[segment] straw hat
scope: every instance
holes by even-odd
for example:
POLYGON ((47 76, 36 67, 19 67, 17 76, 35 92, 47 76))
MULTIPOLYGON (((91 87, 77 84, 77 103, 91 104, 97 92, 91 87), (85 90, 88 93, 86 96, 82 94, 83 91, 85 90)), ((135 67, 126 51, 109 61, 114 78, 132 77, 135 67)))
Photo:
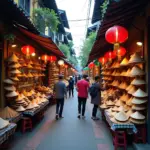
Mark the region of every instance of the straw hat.
POLYGON ((23 106, 19 106, 16 110, 17 112, 21 112, 26 110, 25 109, 23 106))
POLYGON ((106 102, 106 105, 109 106, 113 106, 114 104, 114 102, 110 100, 106 102))
POLYGON ((144 97, 147 97, 148 95, 148 94, 139 88, 137 91, 132 94, 134 97, 140 97, 138 98, 142 97, 140 98, 144 97))
POLYGON ((128 65, 128 61, 130 61, 126 58, 124 58, 120 64, 120 66, 124 66, 128 65))
POLYGON ((112 112, 111 115, 112 116, 114 117, 117 113, 118 112, 112 112))
POLYGON ((130 84, 126 89, 126 91, 128 91, 134 87, 134 86, 130 84))
POLYGON ((5 78, 4 83, 10 84, 14 85, 12 84, 16 84, 10 79, 6 79, 5 78))
POLYGON ((112 108, 112 111, 118 111, 118 107, 116 106, 112 108))
POLYGON ((144 120, 138 120, 131 118, 130 117, 130 121, 135 124, 145 124, 146 121, 144 120))
POLYGON ((9 68, 16 68, 16 69, 21 67, 22 66, 18 63, 17 63, 10 65, 9 68))
POLYGON ((120 111, 118 112, 123 111, 128 111, 128 109, 123 106, 120 106, 117 111, 120 111))
POLYGON ((134 113, 133 110, 129 110, 126 114, 129 118, 130 116, 130 115, 134 113))
POLYGON ((136 66, 134 66, 131 70, 129 75, 132 76, 137 76, 144 75, 146 73, 138 67, 136 66))
POLYGON ((105 103, 101 105, 100 104, 100 108, 104 109, 108 108, 106 104, 105 103))
POLYGON ((139 99, 135 97, 132 99, 132 104, 143 104, 147 102, 147 100, 145 99, 139 99))
POLYGON ((19 81, 20 80, 16 77, 10 77, 11 79, 15 81, 19 81))
POLYGON ((15 54, 13 54, 6 60, 9 62, 18 62, 18 58, 19 59, 15 54))
POLYGON ((141 110, 145 110, 147 108, 144 106, 133 105, 132 108, 134 110, 139 110, 140 111, 141 110))
POLYGON ((128 117, 124 111, 121 111, 114 116, 117 121, 121 121, 122 122, 127 121, 129 117, 128 117))
POLYGON ((19 115, 16 111, 11 108, 7 106, 8 107, 6 107, 2 109, 1 109, 0 113, 0 117, 4 119, 14 118, 18 116, 19 115))
POLYGON ((136 89, 134 85, 128 92, 130 94, 132 94, 138 90, 136 89))
POLYGON ((26 110, 29 110, 34 108, 32 101, 27 107, 26 110))
POLYGON ((118 100, 115 104, 115 106, 123 106, 123 102, 120 100, 118 100))
POLYGON ((39 106, 36 102, 32 102, 32 104, 34 108, 39 107, 39 106))
POLYGON ((13 91, 9 93, 5 96, 8 97, 13 97, 18 96, 18 93, 15 91, 13 91))
POLYGON ((141 79, 136 79, 138 78, 134 79, 131 83, 133 85, 142 85, 147 83, 143 80, 141 79))
POLYGON ((132 97, 126 101, 126 105, 131 106, 132 106, 132 97))
POLYGON ((33 68, 33 67, 30 63, 29 65, 28 63, 27 68, 33 68))
POLYGON ((140 113, 137 111, 136 112, 130 115, 130 117, 134 119, 141 120, 145 119, 145 116, 140 113))
POLYGON ((17 69, 10 71, 10 73, 15 74, 20 74, 21 72, 17 69))
POLYGON ((9 121, 5 120, 1 118, 0 119, 0 130, 6 127, 10 124, 9 121))
POLYGON ((142 63, 143 61, 141 57, 136 53, 132 55, 129 61, 129 63, 142 63))
POLYGON ((15 91, 17 89, 13 86, 7 86, 3 88, 6 90, 9 91, 15 91))
POLYGON ((33 76, 30 72, 29 74, 28 72, 27 77, 33 77, 33 76))

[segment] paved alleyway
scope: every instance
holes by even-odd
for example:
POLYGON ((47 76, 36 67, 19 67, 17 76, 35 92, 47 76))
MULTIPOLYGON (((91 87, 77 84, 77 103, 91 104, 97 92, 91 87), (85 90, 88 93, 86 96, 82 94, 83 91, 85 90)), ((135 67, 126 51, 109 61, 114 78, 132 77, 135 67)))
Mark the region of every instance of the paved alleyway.
POLYGON ((82 120, 84 119, 79 120, 77 117, 77 100, 76 96, 73 98, 67 99, 65 103, 64 112, 64 114, 63 114, 65 118, 57 121, 56 122, 54 118, 55 116, 55 106, 50 107, 46 112, 45 117, 33 130, 32 132, 28 132, 22 135, 21 133, 17 133, 14 138, 14 142, 10 143, 12 145, 11 146, 10 150, 113 150, 112 139, 112 138, 105 124, 101 121, 99 121, 95 122, 91 120, 91 113, 92 105, 88 102, 86 114, 86 119, 82 120))

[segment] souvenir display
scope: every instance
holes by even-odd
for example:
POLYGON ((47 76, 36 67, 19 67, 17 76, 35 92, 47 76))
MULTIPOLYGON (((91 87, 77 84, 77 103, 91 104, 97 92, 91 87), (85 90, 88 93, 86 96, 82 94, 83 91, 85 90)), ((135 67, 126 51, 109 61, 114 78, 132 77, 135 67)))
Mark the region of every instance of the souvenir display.
POLYGON ((23 106, 19 106, 16 110, 18 112, 22 112, 26 110, 23 106))
POLYGON ((129 118, 124 111, 121 111, 115 115, 115 119, 118 121, 123 122, 128 120, 129 118))
POLYGON ((5 128, 10 124, 9 121, 5 120, 1 118, 0 119, 0 130, 5 128))

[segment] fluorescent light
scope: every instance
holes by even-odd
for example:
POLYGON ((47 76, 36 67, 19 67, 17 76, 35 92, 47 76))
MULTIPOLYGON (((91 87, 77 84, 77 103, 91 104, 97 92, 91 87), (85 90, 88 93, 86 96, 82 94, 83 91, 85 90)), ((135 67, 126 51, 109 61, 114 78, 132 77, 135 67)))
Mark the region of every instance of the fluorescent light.
POLYGON ((14 44, 10 47, 14 48, 18 45, 14 44))
POLYGON ((139 46, 142 46, 144 44, 141 42, 137 42, 135 43, 139 46))

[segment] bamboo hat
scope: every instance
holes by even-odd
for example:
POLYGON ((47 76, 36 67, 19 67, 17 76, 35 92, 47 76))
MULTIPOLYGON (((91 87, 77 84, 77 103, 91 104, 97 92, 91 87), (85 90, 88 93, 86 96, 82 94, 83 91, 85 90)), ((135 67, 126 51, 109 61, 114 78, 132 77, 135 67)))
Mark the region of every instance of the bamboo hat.
POLYGON ((120 106, 117 111, 120 111, 118 112, 123 111, 128 111, 128 108, 123 107, 125 106, 120 106))
POLYGON ((111 115, 112 116, 114 117, 117 113, 118 112, 112 112, 111 115))
POLYGON ((112 108, 112 111, 118 111, 118 107, 116 106, 112 108))
POLYGON ((141 120, 145 119, 145 116, 140 113, 141 112, 136 111, 136 112, 130 115, 130 117, 134 119, 141 120))
POLYGON ((16 84, 10 79, 6 79, 5 78, 4 83, 10 84, 14 85, 12 84, 16 84))
POLYGON ((17 69, 10 71, 10 73, 15 74, 20 74, 21 72, 17 69))
POLYGON ((128 92, 130 94, 132 94, 138 90, 136 89, 134 85, 128 92))
POLYGON ((29 110, 34 108, 32 101, 27 107, 26 110, 29 110))
POLYGON ((120 64, 120 66, 124 66, 128 65, 128 61, 130 61, 126 58, 124 58, 120 64))
POLYGON ((5 86, 4 89, 8 91, 15 91, 17 89, 13 86, 5 86))
POLYGON ((11 79, 15 81, 19 81, 20 80, 16 77, 10 77, 11 79))
POLYGON ((136 79, 138 78, 134 79, 131 83, 133 85, 142 85, 147 83, 143 80, 141 79, 136 79))
POLYGON ((23 106, 19 106, 16 110, 17 112, 21 112, 26 110, 25 109, 23 106))
POLYGON ((33 107, 36 108, 34 107, 39 107, 39 106, 36 102, 32 102, 33 107))
POLYGON ((140 124, 138 125, 142 124, 145 124, 146 121, 144 120, 139 120, 131 118, 130 117, 130 121, 135 124, 140 124))
POLYGON ((133 85, 130 84, 126 89, 126 91, 129 91, 132 87, 133 89, 133 85))
POLYGON ((30 69, 34 67, 30 64, 28 64, 27 67, 28 68, 30 69))
POLYGON ((143 61, 141 57, 136 53, 132 55, 129 61, 129 63, 142 63, 143 61))
POLYGON ((134 66, 131 70, 129 75, 132 77, 135 76, 140 76, 145 74, 145 72, 138 67, 136 66, 134 66))
POLYGON ((29 74, 28 72, 27 77, 33 77, 33 76, 30 72, 29 74))
POLYGON ((15 91, 13 91, 9 93, 5 96, 8 97, 13 97, 18 96, 18 93, 15 91))
POLYGON ((114 104, 114 102, 110 100, 106 102, 106 105, 109 106, 113 106, 114 104))
POLYGON ((132 108, 134 110, 140 111, 141 110, 145 110, 147 108, 144 106, 133 105, 132 108))
POLYGON ((0 117, 4 119, 14 118, 18 116, 19 114, 14 110, 7 106, 8 107, 3 108, 0 112, 0 117))
POLYGON ((9 121, 5 120, 1 118, 0 119, 0 130, 6 127, 10 124, 9 121))
POLYGON ((43 103, 47 101, 49 101, 45 98, 41 98, 41 102, 43 103))
POLYGON ((132 104, 143 104, 147 102, 147 100, 145 99, 139 99, 135 97, 132 99, 132 104))
POLYGON ((115 115, 115 119, 118 121, 119 121, 123 122, 128 120, 129 117, 128 117, 124 111, 121 111, 115 115))
POLYGON ((134 97, 140 97, 138 98, 142 97, 141 98, 149 96, 148 95, 148 94, 139 88, 137 91, 132 94, 134 97))
POLYGON ((123 106, 123 102, 120 100, 118 100, 115 104, 115 106, 123 106))
POLYGON ((134 113, 133 110, 129 110, 126 114, 129 118, 130 116, 130 115, 134 113))
POLYGON ((104 103, 105 104, 100 105, 100 108, 105 109, 109 107, 104 103))
POLYGON ((6 60, 9 62, 18 62, 18 58, 19 59, 15 54, 13 54, 6 60))
POLYGON ((18 63, 17 63, 10 65, 9 68, 15 68, 16 69, 21 67, 22 66, 18 63))
POLYGON ((132 106, 132 97, 126 101, 126 105, 131 106, 132 106))

